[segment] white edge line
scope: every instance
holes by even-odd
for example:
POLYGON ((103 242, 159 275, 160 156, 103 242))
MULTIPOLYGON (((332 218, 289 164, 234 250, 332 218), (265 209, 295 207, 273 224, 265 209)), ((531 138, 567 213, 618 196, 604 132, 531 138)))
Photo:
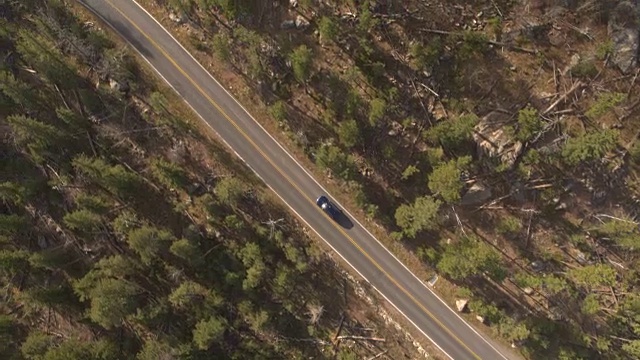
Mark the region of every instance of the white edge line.
MULTIPOLYGON (((187 105, 222 141, 228 148, 232 150, 239 159, 260 178, 267 187, 300 219, 321 239, 344 261, 362 278, 371 286, 389 303, 445 355, 450 359, 455 360, 447 353, 423 331, 403 312, 376 287, 364 276, 358 270, 355 266, 354 266, 323 237, 283 198, 246 162, 219 134, 204 118, 180 93, 153 65, 144 55, 129 42, 126 38, 122 37, 139 55, 163 80, 174 92, 178 94, 187 105)), ((99 14, 90 11, 110 27, 114 32, 119 33, 108 21, 99 14)))
MULTIPOLYGON (((479 337, 492 348, 492 349, 506 360, 510 360, 497 349, 481 334, 463 318, 457 313, 438 295, 419 278, 389 250, 354 216, 333 196, 317 181, 313 175, 308 172, 306 168, 299 163, 295 157, 288 152, 254 117, 251 114, 225 87, 220 84, 216 78, 212 76, 208 70, 177 40, 163 25, 142 6, 135 0, 130 0, 134 3, 152 19, 161 28, 172 38, 196 64, 225 92, 262 130, 266 134, 270 137, 272 141, 278 145, 298 166, 310 178, 328 195, 352 218, 356 221, 361 228, 383 248, 415 278, 421 284, 444 305, 479 337)), ((403 314, 412 324, 422 332, 417 325, 410 320, 407 316, 403 314)), ((383 295, 382 296, 397 309, 398 308, 383 295)), ((235 152, 224 139, 223 142, 231 149, 235 152)), ((174 87, 169 84, 171 88, 179 94, 174 87)), ((238 157, 246 164, 246 162, 239 155, 238 157)), ((164 81, 168 83, 165 78, 160 75, 164 81)), ((150 64, 148 60, 145 57, 145 61, 150 64)), ((197 113, 190 105, 189 106, 192 110, 197 113)), ((204 119, 198 114, 198 115, 204 122, 204 119)), ((422 333, 431 340, 424 332, 422 333)), ((248 166, 251 170, 255 172, 250 166, 248 166)), ((309 227, 311 226, 303 220, 309 227)), ((219 139, 223 137, 218 135, 219 139)), ((341 257, 343 256, 336 251, 341 257)), ((267 187, 271 188, 267 183, 267 187)), ((280 199, 282 198, 276 193, 280 199)), ((159 73, 155 68, 153 69, 159 73)), ((300 216, 296 212, 296 215, 300 216)), ((207 123, 210 128, 211 126, 207 123)), ((261 180, 262 178, 258 175, 261 180)), ((287 204, 288 207, 292 208, 287 204)), ((440 347, 436 344, 439 349, 440 347)), ((323 238, 325 242, 327 241, 323 238)), ((376 289, 376 291, 381 292, 376 289)), ((432 341, 432 343, 436 343, 432 341)))

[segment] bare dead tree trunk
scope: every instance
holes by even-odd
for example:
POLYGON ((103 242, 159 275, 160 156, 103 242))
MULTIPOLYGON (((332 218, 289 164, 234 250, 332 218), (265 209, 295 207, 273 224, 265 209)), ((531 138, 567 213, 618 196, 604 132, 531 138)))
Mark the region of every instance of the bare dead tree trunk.
POLYGON ((384 355, 389 351, 387 350, 385 350, 371 357, 367 358, 367 360, 373 360, 378 358, 384 355))
POLYGON ((565 100, 578 89, 584 86, 584 85, 585 84, 580 81, 576 81, 570 89, 547 108, 547 109, 540 113, 541 116, 543 116, 550 112, 552 110, 558 105, 565 100))
POLYGON ((358 340, 371 341, 384 342, 387 340, 384 338, 371 337, 355 336, 349 335, 346 335, 342 336, 338 336, 337 339, 340 340, 358 340))
MULTIPOLYGON (((538 54, 538 50, 525 48, 497 41, 485 40, 486 43, 496 46, 502 47, 513 50, 527 53, 532 54, 538 54)), ((462 34, 455 32, 446 31, 437 29, 433 29, 421 28, 420 31, 442 35, 455 36, 461 36, 462 34)))

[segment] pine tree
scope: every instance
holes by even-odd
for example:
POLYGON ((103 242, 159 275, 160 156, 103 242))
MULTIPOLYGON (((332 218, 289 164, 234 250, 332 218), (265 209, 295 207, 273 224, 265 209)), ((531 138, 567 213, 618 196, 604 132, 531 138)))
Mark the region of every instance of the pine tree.
POLYGON ((174 239, 174 237, 170 232, 150 226, 143 226, 143 227, 130 231, 128 235, 128 244, 141 258, 144 263, 149 264, 157 257, 167 250, 174 239))
POLYGON ((221 32, 215 34, 212 40, 212 44, 215 54, 221 61, 226 62, 231 61, 232 55, 228 36, 221 32))
POLYGON ((571 269, 568 273, 569 278, 573 279, 575 282, 588 288, 592 288, 602 286, 613 286, 616 284, 617 274, 616 270, 611 266, 603 264, 595 264, 573 269, 571 269))
POLYGON ((170 247, 170 252, 176 256, 180 258, 192 266, 200 266, 203 262, 202 258, 203 256, 197 244, 190 240, 184 238, 174 242, 170 247))
POLYGON ((461 192, 464 186, 461 178, 462 172, 471 162, 471 157, 468 156, 449 161, 436 166, 433 171, 428 177, 428 185, 430 190, 435 194, 440 196, 448 203, 457 203, 461 198, 461 192))
POLYGON ((214 292, 195 282, 189 280, 184 282, 170 294, 169 301, 175 308, 195 314, 197 317, 201 317, 214 311, 223 303, 223 299, 214 292))
POLYGON ((295 78, 301 83, 306 83, 311 73, 313 63, 312 52, 306 45, 302 45, 297 47, 290 56, 291 64, 295 78))
POLYGON ((161 184, 170 189, 184 189, 189 185, 189 180, 186 172, 184 169, 177 165, 160 158, 155 158, 151 163, 151 173, 161 184))
POLYGON ((618 131, 611 129, 604 130, 585 134, 572 138, 568 139, 562 151, 562 155, 567 164, 576 166, 581 163, 598 160, 602 158, 616 147, 618 139, 618 131))
POLYGON ((215 187, 214 191, 216 195, 220 200, 222 202, 228 205, 235 206, 242 198, 246 191, 244 184, 237 178, 233 177, 228 177, 221 180, 215 187))
POLYGON ((516 138, 522 142, 526 142, 534 138, 537 134, 537 133, 543 129, 543 125, 541 120, 536 109, 530 106, 528 106, 519 111, 517 120, 518 126, 518 130, 516 134, 516 138))
POLYGON ((97 281, 94 288, 91 289, 89 295, 90 304, 89 317, 96 323, 108 329, 120 326, 127 316, 133 314, 137 307, 137 303, 136 296, 139 292, 136 286, 124 281, 110 278, 106 278, 97 281))
POLYGON ((9 315, 0 314, 0 357, 11 360, 15 359, 20 360, 20 357, 17 355, 19 351, 21 337, 17 329, 20 324, 9 315))
POLYGON ((325 170, 330 170, 333 175, 343 180, 349 180, 353 179, 356 173, 356 168, 352 157, 334 145, 323 144, 318 149, 315 155, 316 164, 321 168, 325 170))
POLYGON ((382 98, 376 98, 371 101, 370 105, 369 114, 369 121, 370 125, 374 127, 380 125, 381 120, 383 119, 386 113, 387 109, 387 102, 382 98))
POLYGON ((462 145, 466 141, 470 140, 474 128, 478 121, 476 114, 467 114, 458 117, 452 120, 444 120, 428 130, 425 134, 426 139, 430 142, 434 144, 440 143, 446 150, 453 150, 462 145))
POLYGON ((333 19, 327 16, 323 16, 320 20, 318 24, 318 28, 320 36, 323 41, 335 41, 336 37, 338 34, 338 29, 337 25, 333 20, 333 19))
POLYGON ((28 196, 27 189, 23 186, 13 182, 7 181, 0 184, 0 201, 7 203, 12 203, 16 205, 22 205, 28 196))
POLYGON ((47 352, 51 347, 55 346, 55 342, 53 337, 42 332, 38 331, 34 331, 29 334, 21 346, 21 350, 22 354, 26 359, 33 360, 43 360, 47 352))
POLYGON ((67 213, 64 217, 64 221, 67 226, 72 229, 78 231, 82 233, 89 234, 93 233, 97 231, 101 228, 102 224, 102 219, 100 215, 86 209, 82 209, 67 213))
POLYGON ((173 347, 166 342, 158 340, 152 339, 146 339, 142 348, 136 356, 136 359, 141 360, 176 360, 184 358, 180 356, 181 351, 173 347))
POLYGON ((456 243, 451 245, 447 245, 445 251, 437 265, 438 269, 454 279, 459 280, 474 276, 480 275, 485 272, 492 278, 498 281, 502 281, 506 275, 505 271, 501 264, 501 257, 495 250, 485 243, 475 237, 465 236, 456 243))
POLYGON ((65 137, 63 133, 55 127, 22 115, 11 115, 6 120, 13 130, 13 134, 17 143, 25 148, 37 163, 44 161, 46 157, 55 156, 58 152, 58 147, 62 147, 65 137))
POLYGON ((267 277, 268 273, 268 269, 266 264, 264 255, 259 245, 254 242, 249 242, 240 251, 239 256, 246 269, 246 275, 243 283, 243 287, 245 290, 254 289, 260 285, 267 277))
POLYGON ((88 180, 103 186, 117 195, 125 197, 132 197, 139 194, 139 189, 141 188, 142 182, 138 175, 128 170, 121 165, 109 165, 104 159, 98 158, 93 158, 83 155, 79 155, 72 160, 73 168, 88 180))
POLYGON ((210 317, 209 319, 198 322, 193 332, 193 336, 194 342, 199 349, 203 350, 207 350, 215 343, 220 341, 226 331, 227 327, 226 321, 222 318, 218 317, 210 317))
POLYGON ((350 119, 342 122, 339 127, 338 134, 340 141, 344 146, 348 148, 352 148, 358 144, 361 139, 361 135, 359 127, 356 121, 352 119, 350 119))
POLYGON ((420 232, 426 230, 432 230, 438 227, 437 217, 438 211, 442 203, 438 200, 428 196, 417 198, 413 204, 403 204, 396 210, 395 215, 396 224, 401 228, 403 233, 410 238, 414 238, 420 232))

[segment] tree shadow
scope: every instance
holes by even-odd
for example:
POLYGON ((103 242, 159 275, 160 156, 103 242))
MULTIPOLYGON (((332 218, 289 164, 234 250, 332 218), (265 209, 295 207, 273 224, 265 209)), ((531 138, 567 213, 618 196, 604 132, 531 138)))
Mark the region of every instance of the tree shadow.
MULTIPOLYGON (((113 18, 109 19, 109 23, 105 23, 101 18, 97 18, 99 22, 106 26, 114 29, 118 33, 139 52, 143 57, 148 58, 152 58, 152 45, 143 43, 139 41, 129 28, 130 26, 129 24, 121 22, 113 18)), ((82 2, 79 3, 85 7, 92 12, 91 7, 89 7, 82 2)))

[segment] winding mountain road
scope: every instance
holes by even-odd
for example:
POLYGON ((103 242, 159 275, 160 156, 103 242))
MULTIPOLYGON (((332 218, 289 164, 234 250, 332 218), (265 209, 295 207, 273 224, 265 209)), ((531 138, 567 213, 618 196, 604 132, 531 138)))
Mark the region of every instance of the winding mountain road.
POLYGON ((339 204, 345 215, 344 221, 333 221, 315 205, 315 199, 321 194, 331 195, 239 104, 179 43, 162 25, 133 0, 77 0, 129 43, 151 66, 226 143, 275 193, 300 219, 322 239, 363 278, 367 281, 397 310, 449 358, 458 360, 471 359, 499 360, 508 358, 505 351, 481 335, 449 307, 339 204))

